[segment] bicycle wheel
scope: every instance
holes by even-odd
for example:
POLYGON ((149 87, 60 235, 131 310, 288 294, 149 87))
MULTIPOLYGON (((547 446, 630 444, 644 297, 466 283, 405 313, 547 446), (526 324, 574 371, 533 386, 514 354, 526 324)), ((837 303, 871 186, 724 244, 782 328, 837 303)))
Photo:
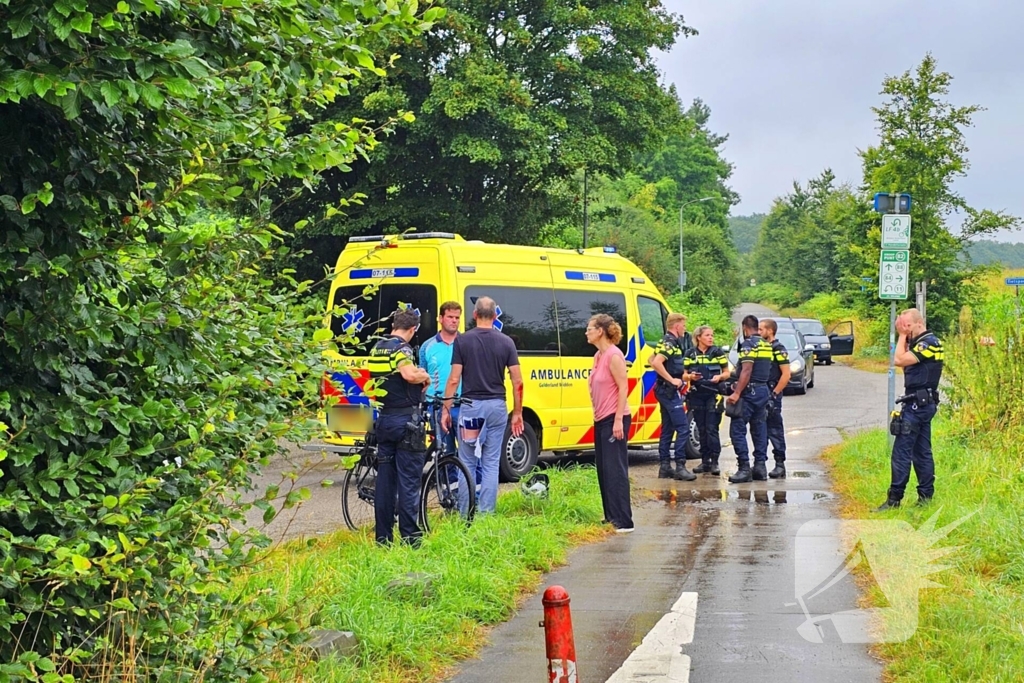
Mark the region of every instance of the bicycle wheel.
POLYGON ((431 524, 435 524, 447 517, 461 516, 467 525, 471 523, 476 510, 476 501, 475 480, 465 465, 456 456, 445 456, 430 468, 421 492, 420 523, 425 533, 430 531, 431 524), (464 486, 468 500, 467 513, 460 516, 459 501, 459 490, 464 486))
POLYGON ((374 498, 376 478, 375 468, 371 463, 375 459, 364 455, 353 469, 347 471, 343 482, 342 499, 343 514, 347 527, 353 530, 357 530, 366 525, 374 523, 374 498))

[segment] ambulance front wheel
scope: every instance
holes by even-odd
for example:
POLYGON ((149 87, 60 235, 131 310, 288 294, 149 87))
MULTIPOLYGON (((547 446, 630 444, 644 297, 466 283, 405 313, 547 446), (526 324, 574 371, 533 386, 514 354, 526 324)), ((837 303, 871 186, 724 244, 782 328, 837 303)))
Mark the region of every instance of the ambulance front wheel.
POLYGON ((500 479, 505 482, 516 482, 536 466, 539 455, 539 441, 535 430, 529 423, 525 423, 523 433, 517 437, 512 436, 510 425, 506 427, 504 442, 499 467, 500 479))

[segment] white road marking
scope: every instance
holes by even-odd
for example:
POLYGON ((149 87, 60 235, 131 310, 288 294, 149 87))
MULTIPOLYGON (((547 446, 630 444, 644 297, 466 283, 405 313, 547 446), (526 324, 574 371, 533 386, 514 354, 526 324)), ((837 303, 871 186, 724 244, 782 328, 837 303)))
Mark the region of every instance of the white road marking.
POLYGON ((697 605, 697 592, 683 592, 672 608, 670 612, 661 618, 616 672, 608 679, 607 683, 688 683, 691 660, 689 656, 681 654, 681 646, 693 642, 697 605))

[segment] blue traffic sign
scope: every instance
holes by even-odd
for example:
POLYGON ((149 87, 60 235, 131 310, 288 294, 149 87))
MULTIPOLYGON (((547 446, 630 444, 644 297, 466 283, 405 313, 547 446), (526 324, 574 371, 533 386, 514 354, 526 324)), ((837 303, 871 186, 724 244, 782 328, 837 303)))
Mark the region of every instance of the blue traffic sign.
POLYGON ((1011 286, 1024 286, 1024 277, 1014 277, 1005 279, 1005 284, 1011 286))
POLYGON ((911 195, 908 193, 876 193, 874 196, 874 211, 881 213, 896 214, 906 214, 910 212, 911 204, 911 195))

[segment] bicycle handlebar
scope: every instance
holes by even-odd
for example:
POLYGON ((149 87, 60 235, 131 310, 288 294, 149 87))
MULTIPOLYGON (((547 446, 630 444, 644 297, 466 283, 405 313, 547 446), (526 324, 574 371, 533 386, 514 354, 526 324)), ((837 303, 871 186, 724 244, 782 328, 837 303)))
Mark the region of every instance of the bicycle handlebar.
POLYGON ((446 401, 452 401, 452 407, 463 405, 470 406, 472 405, 472 400, 467 398, 453 396, 451 397, 441 397, 436 396, 425 399, 425 405, 438 407, 443 406, 446 401))

